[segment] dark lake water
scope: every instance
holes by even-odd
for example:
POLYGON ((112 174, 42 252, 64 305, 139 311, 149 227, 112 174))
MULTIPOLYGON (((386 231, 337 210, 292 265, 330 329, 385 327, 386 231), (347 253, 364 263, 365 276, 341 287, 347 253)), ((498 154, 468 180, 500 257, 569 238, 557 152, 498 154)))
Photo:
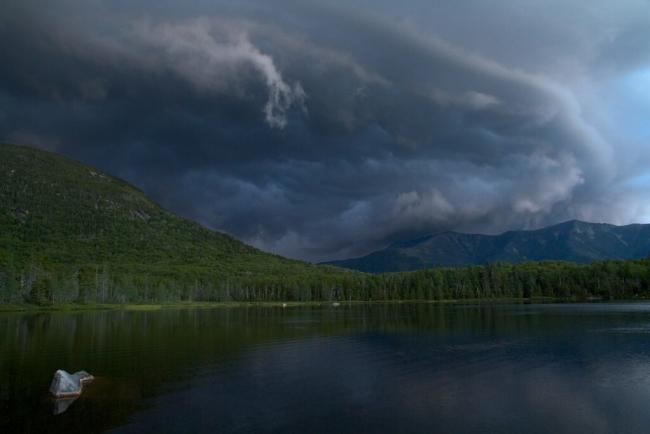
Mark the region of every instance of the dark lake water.
POLYGON ((129 311, 0 315, 0 433, 79 433, 100 432, 133 433, 445 433, 647 433, 650 429, 650 303, 608 304, 516 305, 461 305, 403 304, 276 308, 228 308, 139 312, 129 311), (98 377, 64 413, 46 394, 55 369, 85 370, 98 377))

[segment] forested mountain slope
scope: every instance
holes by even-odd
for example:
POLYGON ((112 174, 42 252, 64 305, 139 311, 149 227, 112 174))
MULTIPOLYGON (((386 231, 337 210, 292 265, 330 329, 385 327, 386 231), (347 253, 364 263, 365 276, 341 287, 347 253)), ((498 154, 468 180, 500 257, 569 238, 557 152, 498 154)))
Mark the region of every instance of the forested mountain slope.
MULTIPOLYGON (((48 152, 11 145, 0 145, 0 304, 32 303, 37 304, 209 301, 435 300, 540 296, 582 298, 595 296, 607 298, 633 298, 650 296, 650 260, 596 262, 588 265, 565 262, 552 262, 435 268, 421 271, 372 275, 329 266, 318 266, 265 253, 224 234, 213 231, 164 210, 131 185, 91 167, 48 152)), ((569 259, 595 258, 600 251, 592 246, 612 247, 608 244, 581 244, 582 236, 572 239, 568 244, 576 254, 569 259)), ((637 243, 638 252, 643 251, 643 227, 629 227, 630 234, 620 235, 627 244, 637 243)), ((575 229, 580 222, 557 226, 551 236, 567 241, 567 234, 582 233, 575 229)), ((417 251, 432 242, 425 240, 395 245, 395 249, 417 251)), ((471 241, 448 238, 450 245, 472 246, 471 241)), ((611 246, 621 242, 614 231, 609 233, 611 246)), ((535 244, 528 250, 513 242, 518 251, 536 252, 535 244)), ((454 256, 457 266, 470 256, 454 256)), ((519 261, 522 256, 500 257, 519 261)), ((553 247, 548 245, 544 251, 553 252, 553 247)))
POLYGON ((298 280, 305 275, 342 273, 331 268, 325 268, 264 253, 225 234, 211 230, 166 211, 146 197, 143 192, 125 182, 86 165, 55 154, 32 148, 2 144, 0 150, 0 286, 4 290, 5 298, 29 298, 32 282, 37 282, 34 297, 52 297, 47 291, 59 291, 58 298, 67 299, 89 298, 98 300, 164 297, 207 297, 207 293, 213 294, 244 289, 260 280, 267 282, 277 278, 298 280))

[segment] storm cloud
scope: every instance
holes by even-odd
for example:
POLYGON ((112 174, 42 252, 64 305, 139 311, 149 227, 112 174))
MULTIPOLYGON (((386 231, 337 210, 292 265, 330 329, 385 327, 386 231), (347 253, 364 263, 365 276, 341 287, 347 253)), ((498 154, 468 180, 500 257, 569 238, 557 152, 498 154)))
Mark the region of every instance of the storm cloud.
POLYGON ((315 261, 359 255, 396 240, 447 230, 493 233, 509 229, 534 228, 572 218, 620 223, 649 221, 650 153, 646 152, 650 130, 646 123, 650 110, 650 2, 639 0, 613 2, 559 1, 431 2, 258 0, 172 1, 102 1, 60 0, 44 5, 34 0, 4 1, 0 18, 0 139, 54 150, 92 164, 135 183, 165 207, 274 253, 315 261))

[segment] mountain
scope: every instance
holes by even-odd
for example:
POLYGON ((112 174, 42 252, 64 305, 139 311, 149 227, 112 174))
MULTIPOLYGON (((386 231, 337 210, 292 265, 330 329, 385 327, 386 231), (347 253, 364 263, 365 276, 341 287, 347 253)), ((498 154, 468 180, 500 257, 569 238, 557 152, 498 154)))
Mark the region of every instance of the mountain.
POLYGON ((629 259, 646 257, 650 252, 650 225, 636 224, 622 226, 573 220, 541 229, 528 231, 511 231, 498 235, 469 234, 453 232, 444 232, 412 240, 393 243, 385 249, 357 258, 328 262, 332 265, 373 273, 416 270, 436 266, 452 266, 475 265, 499 262, 517 263, 531 261, 556 260, 586 263, 598 260, 613 259, 629 259))
POLYGON ((246 298, 244 291, 264 286, 266 291, 276 279, 298 280, 307 275, 317 275, 321 278, 343 272, 265 253, 222 233, 214 231, 162 209, 141 191, 128 183, 96 169, 56 154, 31 148, 0 143, 0 301, 29 299, 34 286, 48 297, 66 301, 88 299, 104 301, 141 300, 166 298, 173 299, 217 299, 246 298))
MULTIPOLYGON (((371 275, 324 265, 318 266, 262 252, 225 234, 211 230, 164 210, 134 186, 94 168, 55 154, 31 148, 0 144, 0 310, 7 304, 120 303, 151 303, 187 301, 256 301, 435 300, 544 296, 579 299, 587 297, 630 298, 650 296, 650 260, 598 262, 588 265, 565 262, 506 264, 488 267, 445 267, 412 272, 371 275)), ((375 271, 418 268, 438 264, 454 265, 498 261, 517 261, 554 258, 585 262, 609 255, 619 257, 645 256, 648 250, 648 228, 641 225, 622 227, 571 222, 540 231, 507 233, 500 236, 489 236, 446 233, 393 245, 388 249, 358 260, 357 268, 375 271)))

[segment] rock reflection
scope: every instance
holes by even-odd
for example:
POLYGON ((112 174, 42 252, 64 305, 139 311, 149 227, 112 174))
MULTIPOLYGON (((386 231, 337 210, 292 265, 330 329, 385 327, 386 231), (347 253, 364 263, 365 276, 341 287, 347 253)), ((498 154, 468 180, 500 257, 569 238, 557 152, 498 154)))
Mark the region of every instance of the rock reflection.
POLYGON ((90 312, 66 314, 0 315, 0 432, 206 432, 308 432, 331 433, 388 432, 429 433, 519 432, 534 433, 643 433, 650 422, 644 405, 650 398, 650 349, 645 328, 650 322, 650 304, 569 306, 390 304, 342 306, 336 307, 258 308, 129 312, 90 312), (43 398, 53 370, 60 366, 88 370, 99 377, 80 399, 53 403, 43 398))
POLYGON ((63 398, 52 398, 53 406, 52 404, 53 411, 53 415, 58 415, 63 413, 68 410, 68 409, 72 404, 75 401, 80 397, 76 396, 75 397, 63 398))

